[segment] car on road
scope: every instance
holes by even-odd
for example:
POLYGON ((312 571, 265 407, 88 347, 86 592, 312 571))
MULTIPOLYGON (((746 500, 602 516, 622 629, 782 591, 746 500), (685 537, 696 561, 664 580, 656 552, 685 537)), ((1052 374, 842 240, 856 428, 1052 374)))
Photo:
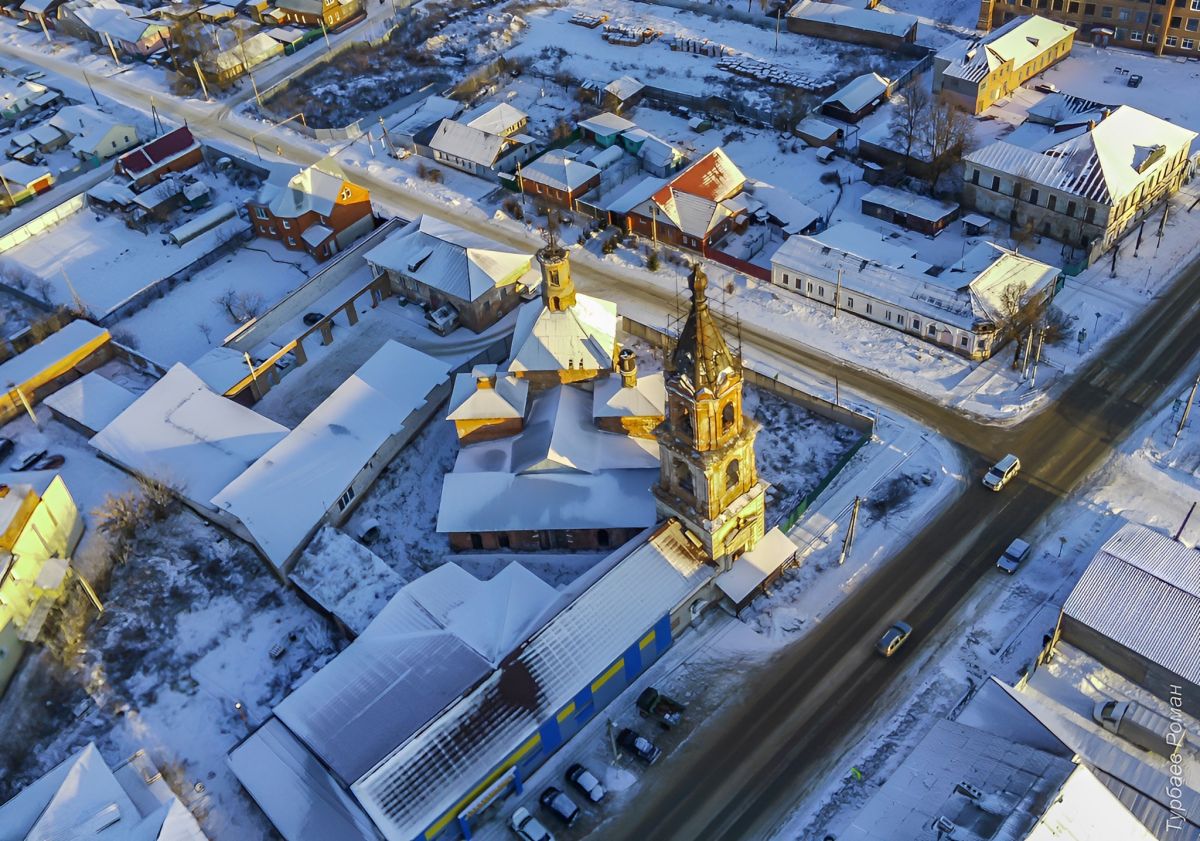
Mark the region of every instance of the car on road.
POLYGON ((1014 574, 1030 553, 1031 547, 1029 543, 1021 539, 1016 539, 1011 542, 997 562, 996 566, 1002 571, 1010 575, 1014 574))
POLYGON ((662 751, 650 741, 633 730, 625 727, 618 733, 617 744, 631 753, 644 764, 651 765, 660 758, 662 751))
POLYGON ((1057 92, 1057 86, 1052 83, 1039 83, 1034 86, 1034 90, 1040 92, 1049 94, 1057 92))
POLYGON ((576 763, 567 768, 566 779, 590 801, 594 803, 602 801, 606 794, 606 789, 597 777, 581 764, 576 763))
POLYGON ((994 492, 999 492, 1017 475, 1021 466, 1019 459, 1014 454, 1007 454, 988 470, 982 480, 984 485, 994 492))
POLYGON ((554 837, 545 826, 524 807, 518 807, 513 813, 510 819, 510 827, 517 836, 525 841, 554 841, 554 837))
POLYGON ((1127 81, 1127 86, 1133 88, 1139 87, 1143 80, 1143 76, 1139 74, 1131 74, 1127 81))
POLYGON ((572 825, 578 817, 580 812, 579 808, 564 791, 554 786, 544 789, 539 798, 540 805, 568 826, 572 825))
POLYGON ((12 439, 4 437, 0 437, 0 460, 7 458, 12 452, 15 447, 15 443, 12 439))
POLYGON ((876 651, 885 658, 893 656, 912 634, 912 627, 905 622, 897 620, 887 629, 876 644, 876 651))

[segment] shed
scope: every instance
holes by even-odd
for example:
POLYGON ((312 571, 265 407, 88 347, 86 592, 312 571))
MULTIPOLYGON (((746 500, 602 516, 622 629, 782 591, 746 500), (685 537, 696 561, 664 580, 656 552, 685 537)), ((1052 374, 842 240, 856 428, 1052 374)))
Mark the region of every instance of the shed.
POLYGON ((56 419, 86 436, 90 437, 109 424, 136 400, 136 394, 93 371, 46 398, 44 402, 56 419))
POLYGON ((887 186, 877 186, 861 198, 861 209, 864 214, 934 237, 957 217, 960 209, 958 204, 943 201, 887 186))
POLYGON ((796 560, 797 546, 776 526, 768 531, 754 547, 735 561, 730 569, 715 579, 716 586, 732 603, 736 612, 740 612, 759 594, 764 592, 781 574, 784 569, 796 560))
POLYGON ((836 146, 842 139, 844 135, 843 128, 833 123, 815 116, 807 116, 795 126, 794 133, 811 146, 828 147, 836 146))
POLYGON ((85 320, 75 320, 39 343, 0 364, 0 418, 1 422, 23 411, 23 403, 37 404, 39 398, 55 391, 59 380, 72 372, 93 367, 107 357, 106 353, 111 336, 107 330, 85 320))
POLYGON ((850 82, 822 102, 821 113, 849 123, 857 123, 871 112, 888 97, 890 81, 879 74, 872 72, 860 76, 850 82))

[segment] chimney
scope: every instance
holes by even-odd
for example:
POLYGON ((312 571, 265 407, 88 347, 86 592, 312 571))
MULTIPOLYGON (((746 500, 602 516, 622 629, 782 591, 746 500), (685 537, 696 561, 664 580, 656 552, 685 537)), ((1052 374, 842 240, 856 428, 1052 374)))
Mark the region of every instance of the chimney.
POLYGON ((618 359, 618 368, 622 381, 622 387, 629 388, 635 387, 637 383, 637 367, 636 354, 632 349, 624 348, 619 352, 618 359))
POLYGON ((497 369, 496 365, 478 365, 473 368, 472 374, 476 381, 477 390, 494 389, 496 381, 496 373, 497 369))
POLYGON ((1102 110, 1102 120, 1106 120, 1110 117, 1112 113, 1112 109, 1108 107, 1104 107, 1102 110))
POLYGON ((1096 128, 1097 124, 1095 120, 1088 120, 1087 126, 1088 132, 1093 132, 1096 128))

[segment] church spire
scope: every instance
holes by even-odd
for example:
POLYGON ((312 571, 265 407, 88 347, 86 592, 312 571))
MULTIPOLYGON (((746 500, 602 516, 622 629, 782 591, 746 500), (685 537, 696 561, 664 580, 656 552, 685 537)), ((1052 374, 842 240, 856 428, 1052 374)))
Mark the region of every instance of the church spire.
POLYGON ((697 261, 693 266, 688 282, 691 293, 691 307, 671 357, 672 374, 693 391, 709 390, 715 392, 725 377, 736 370, 736 363, 709 309, 706 292, 707 282, 706 274, 697 261))

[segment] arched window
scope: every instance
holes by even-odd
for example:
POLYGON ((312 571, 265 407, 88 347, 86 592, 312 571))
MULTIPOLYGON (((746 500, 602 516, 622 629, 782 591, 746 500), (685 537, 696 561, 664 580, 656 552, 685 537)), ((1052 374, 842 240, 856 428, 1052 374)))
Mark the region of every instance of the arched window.
POLYGON ((683 433, 690 437, 694 436, 694 428, 690 411, 687 407, 680 407, 680 424, 683 433))
POLYGON ((552 297, 552 309, 556 310, 561 309, 560 303, 560 299, 557 297, 552 297))
POLYGON ((735 421, 735 409, 732 401, 724 405, 721 416, 722 428, 722 432, 726 432, 731 428, 735 421))
POLYGON ((690 494, 694 494, 694 486, 691 473, 686 463, 681 460, 674 461, 674 471, 678 479, 680 488, 690 494))
POLYGON ((737 486, 740 480, 740 469, 738 460, 734 459, 727 464, 726 471, 726 489, 728 490, 737 486))

